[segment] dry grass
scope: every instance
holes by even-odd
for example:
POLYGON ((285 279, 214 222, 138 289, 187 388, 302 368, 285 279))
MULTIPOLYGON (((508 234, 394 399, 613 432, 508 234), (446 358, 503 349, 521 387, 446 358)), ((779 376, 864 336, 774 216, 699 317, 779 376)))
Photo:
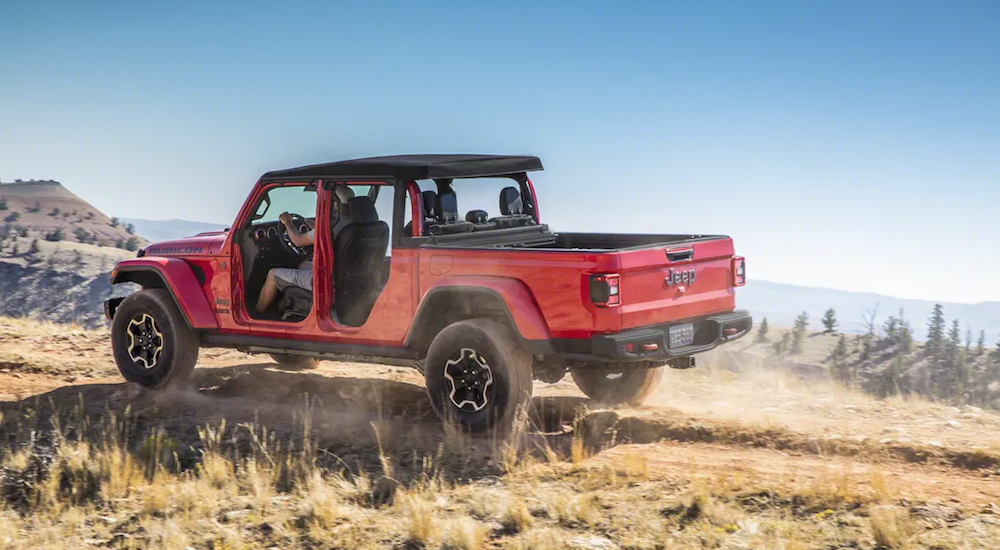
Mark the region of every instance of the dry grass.
MULTIPOLYGON (((686 479, 664 479, 650 466, 648 448, 617 448, 606 463, 596 458, 573 463, 573 458, 525 460, 525 452, 510 453, 496 485, 442 478, 449 465, 440 455, 425 457, 423 473, 400 485, 388 506, 373 503, 374 477, 325 469, 316 461, 316 442, 276 445, 261 427, 206 426, 200 430, 200 461, 190 470, 179 471, 160 460, 173 445, 164 433, 142 439, 133 450, 127 444, 127 422, 106 420, 98 438, 66 440, 57 445, 50 475, 34 485, 20 505, 8 496, 0 513, 0 548, 60 548, 102 544, 148 548, 362 548, 401 547, 475 550, 487 548, 556 549, 577 537, 585 544, 611 544, 635 549, 674 548, 749 548, 799 550, 815 547, 816 541, 890 550, 920 549, 919 526, 898 503, 883 474, 877 470, 866 477, 833 469, 826 475, 778 485, 761 485, 758 481, 733 475, 703 476, 694 469, 686 479), (258 434, 240 454, 229 444, 236 431, 258 434)), ((38 461, 38 446, 4 454, 0 461, 9 472, 26 472, 38 461)), ((381 479, 395 468, 385 455, 381 479)), ((980 532, 984 525, 970 525, 967 532, 980 532)))
POLYGON ((907 510, 896 506, 879 506, 871 510, 869 521, 873 538, 877 548, 889 550, 907 550, 910 546, 910 542, 917 529, 907 510))
MULTIPOLYGON (((279 436, 257 423, 234 425, 215 420, 187 438, 149 427, 137 428, 130 412, 89 418, 73 413, 47 417, 33 410, 6 408, 0 423, 0 467, 4 468, 0 506, 0 549, 111 547, 181 549, 353 548, 562 549, 571 545, 646 550, 661 548, 699 548, 781 550, 848 547, 868 550, 995 549, 1000 527, 993 515, 947 503, 934 505, 930 519, 910 510, 921 508, 890 461, 855 471, 838 464, 859 462, 821 459, 804 447, 800 451, 825 469, 825 473, 789 471, 768 476, 740 475, 692 461, 691 468, 663 463, 663 444, 618 445, 624 436, 598 449, 579 429, 565 439, 544 439, 521 428, 510 438, 485 440, 454 429, 418 457, 407 445, 409 434, 387 417, 378 416, 355 451, 363 460, 331 456, 316 437, 308 396, 295 411, 295 425, 279 436)), ((669 428, 680 434, 707 434, 720 437, 703 452, 752 451, 741 437, 780 438, 792 432, 777 425, 770 431, 755 424, 704 419, 669 428)), ((820 396, 827 411, 848 403, 866 407, 867 398, 821 384, 813 388, 777 375, 746 382, 712 370, 706 384, 753 384, 755 391, 820 396)), ((891 406, 928 415, 940 412, 937 406, 903 401, 891 406)))

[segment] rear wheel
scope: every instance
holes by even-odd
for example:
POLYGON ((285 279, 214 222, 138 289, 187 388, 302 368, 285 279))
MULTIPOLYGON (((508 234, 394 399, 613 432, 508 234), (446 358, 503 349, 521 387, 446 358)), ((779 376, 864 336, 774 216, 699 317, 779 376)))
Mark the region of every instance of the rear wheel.
POLYGON ((474 319, 455 323, 442 330, 433 341, 428 351, 424 369, 427 391, 434 410, 443 421, 459 424, 474 432, 493 431, 501 436, 508 435, 518 420, 520 410, 526 410, 531 398, 532 382, 532 357, 520 347, 514 334, 507 325, 488 319, 474 319))
POLYGON ((278 365, 286 369, 299 370, 316 369, 320 361, 314 358, 305 356, 277 354, 269 354, 278 365))
POLYGON ((199 346, 198 334, 189 327, 168 291, 164 289, 150 289, 137 292, 125 298, 115 312, 111 333, 113 352, 119 371, 126 380, 150 388, 159 388, 181 383, 187 380, 197 361, 199 346))
POLYGON ((579 389, 592 399, 609 404, 623 404, 638 405, 659 385, 663 377, 664 367, 648 368, 620 368, 616 369, 598 368, 596 366, 574 369, 571 374, 579 389))

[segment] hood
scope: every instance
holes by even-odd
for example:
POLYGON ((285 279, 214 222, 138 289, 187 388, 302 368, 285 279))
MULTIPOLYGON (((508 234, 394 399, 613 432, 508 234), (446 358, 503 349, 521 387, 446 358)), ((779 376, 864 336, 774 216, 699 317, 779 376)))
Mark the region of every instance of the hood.
POLYGON ((151 244, 143 249, 143 256, 191 256, 216 254, 220 252, 228 234, 227 232, 206 232, 188 238, 165 241, 151 244))

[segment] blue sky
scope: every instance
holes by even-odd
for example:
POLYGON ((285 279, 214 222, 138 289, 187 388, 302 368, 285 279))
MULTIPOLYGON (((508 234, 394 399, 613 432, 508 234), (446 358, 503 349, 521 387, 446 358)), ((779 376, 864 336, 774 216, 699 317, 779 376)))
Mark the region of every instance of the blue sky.
POLYGON ((561 230, 730 234, 749 261, 750 277, 907 297, 970 302, 1000 299, 996 209, 1000 202, 1000 1, 576 2, 473 3, 455 2, 272 2, 265 7, 219 2, 55 2, 4 1, 0 12, 0 178, 54 178, 111 215, 157 219, 175 218, 228 223, 257 177, 267 170, 354 156, 418 152, 489 152, 538 154, 547 167, 536 179, 544 221, 561 230))

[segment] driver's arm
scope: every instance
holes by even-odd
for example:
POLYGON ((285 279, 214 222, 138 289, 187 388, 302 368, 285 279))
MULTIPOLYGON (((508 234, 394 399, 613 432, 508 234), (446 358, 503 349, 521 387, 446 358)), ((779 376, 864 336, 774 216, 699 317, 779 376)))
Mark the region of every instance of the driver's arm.
POLYGON ((290 241, 296 246, 301 248, 302 247, 312 246, 314 243, 314 239, 312 231, 306 233, 302 233, 292 224, 291 217, 288 213, 284 213, 279 217, 279 221, 285 226, 290 241))

